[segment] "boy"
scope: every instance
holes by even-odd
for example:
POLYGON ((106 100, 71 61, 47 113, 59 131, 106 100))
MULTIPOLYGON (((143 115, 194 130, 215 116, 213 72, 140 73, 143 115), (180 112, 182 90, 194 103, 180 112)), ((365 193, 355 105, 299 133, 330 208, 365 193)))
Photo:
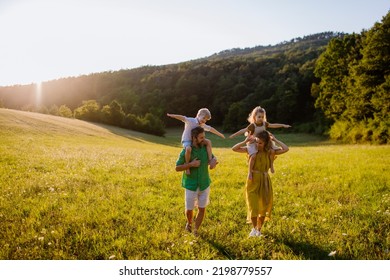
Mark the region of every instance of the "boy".
MULTIPOLYGON (((191 152, 192 148, 191 147, 192 143, 191 132, 192 129, 199 126, 205 130, 215 134, 225 139, 225 136, 221 133, 212 127, 206 124, 207 121, 211 119, 211 115, 210 111, 206 108, 201 108, 198 112, 195 118, 183 116, 184 115, 167 114, 168 117, 174 118, 179 120, 185 123, 185 125, 181 140, 183 147, 185 150, 185 163, 188 164, 190 160, 191 152)), ((217 163, 214 161, 212 161, 212 150, 211 141, 205 138, 204 143, 206 145, 209 163, 212 170, 217 163)), ((185 174, 189 175, 191 170, 187 169, 185 174)))

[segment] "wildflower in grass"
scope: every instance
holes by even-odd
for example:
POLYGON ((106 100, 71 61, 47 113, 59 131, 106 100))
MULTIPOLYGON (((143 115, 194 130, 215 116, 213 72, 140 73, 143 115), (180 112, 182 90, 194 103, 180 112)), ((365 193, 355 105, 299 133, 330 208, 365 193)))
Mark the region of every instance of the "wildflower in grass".
POLYGON ((43 241, 44 239, 43 235, 42 237, 38 237, 39 242, 40 241, 43 241))
POLYGON ((343 236, 347 236, 347 233, 342 233, 343 236))
POLYGON ((336 255, 337 251, 332 251, 327 255, 330 257, 331 257, 336 255))

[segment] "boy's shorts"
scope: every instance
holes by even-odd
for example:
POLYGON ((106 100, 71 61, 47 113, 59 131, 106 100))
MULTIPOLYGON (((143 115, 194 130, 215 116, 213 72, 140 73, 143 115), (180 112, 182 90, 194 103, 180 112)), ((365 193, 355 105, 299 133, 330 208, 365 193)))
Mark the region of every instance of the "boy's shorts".
POLYGON ((200 208, 205 208, 209 203, 209 201, 210 187, 209 187, 202 191, 200 191, 198 187, 197 191, 193 191, 186 189, 185 190, 185 206, 186 210, 193 210, 196 206, 200 208))
POLYGON ((182 141, 183 147, 184 148, 191 147, 192 145, 192 141, 188 140, 184 141, 182 141))

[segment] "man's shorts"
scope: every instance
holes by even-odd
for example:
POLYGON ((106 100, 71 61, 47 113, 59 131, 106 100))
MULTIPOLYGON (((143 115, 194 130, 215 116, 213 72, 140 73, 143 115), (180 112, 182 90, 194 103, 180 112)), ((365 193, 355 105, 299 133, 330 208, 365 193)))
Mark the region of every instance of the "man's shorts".
POLYGON ((200 208, 205 208, 209 203, 209 201, 210 187, 209 187, 202 191, 200 191, 198 187, 197 191, 193 191, 186 189, 185 190, 185 206, 186 210, 193 210, 196 206, 200 208))

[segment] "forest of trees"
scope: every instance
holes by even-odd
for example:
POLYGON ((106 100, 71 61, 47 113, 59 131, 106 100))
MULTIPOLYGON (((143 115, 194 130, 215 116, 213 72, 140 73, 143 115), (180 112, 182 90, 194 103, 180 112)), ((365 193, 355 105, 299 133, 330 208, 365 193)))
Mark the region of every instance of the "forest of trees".
POLYGON ((389 143, 390 127, 389 109, 390 105, 390 12, 383 19, 381 23, 376 23, 371 29, 360 34, 353 34, 332 40, 325 51, 318 60, 314 74, 320 79, 319 83, 313 85, 313 92, 316 97, 315 106, 321 109, 327 118, 334 122, 329 130, 332 138, 354 143, 356 142, 389 143))
POLYGON ((166 113, 181 114, 194 117, 199 108, 206 107, 212 112, 211 126, 221 126, 224 132, 234 131, 245 126, 248 114, 256 105, 266 108, 268 121, 293 125, 294 131, 314 133, 328 133, 333 138, 353 142, 388 143, 389 129, 388 113, 389 103, 389 13, 380 21, 373 28, 360 34, 346 34, 327 32, 294 39, 274 46, 260 46, 252 48, 227 50, 202 59, 164 66, 146 66, 134 69, 98 73, 76 77, 65 78, 42 83, 39 103, 36 97, 37 86, 33 84, 7 87, 0 87, 0 106, 8 108, 36 111, 114 125, 163 136, 167 127, 183 125, 166 117, 166 113))

